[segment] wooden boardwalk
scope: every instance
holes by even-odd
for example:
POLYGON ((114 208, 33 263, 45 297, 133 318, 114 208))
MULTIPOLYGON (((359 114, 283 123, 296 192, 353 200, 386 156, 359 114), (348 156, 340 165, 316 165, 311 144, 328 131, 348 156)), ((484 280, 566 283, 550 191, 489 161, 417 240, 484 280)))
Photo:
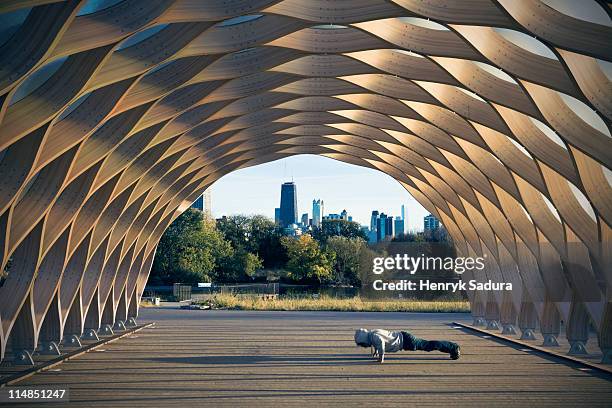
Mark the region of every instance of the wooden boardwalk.
POLYGON ((92 352, 58 366, 62 370, 37 374, 19 385, 61 385, 70 387, 71 406, 131 407, 204 406, 351 406, 441 406, 592 407, 609 407, 612 400, 612 383, 610 377, 528 351, 503 344, 447 325, 454 320, 467 321, 468 315, 445 314, 291 312, 194 311, 162 309, 143 309, 140 321, 156 320, 156 326, 103 347, 104 351, 92 352), (451 339, 462 345, 462 358, 454 362, 442 353, 407 352, 388 355, 384 366, 368 360, 366 349, 356 348, 352 339, 354 329, 360 327, 406 328, 425 338, 451 339))

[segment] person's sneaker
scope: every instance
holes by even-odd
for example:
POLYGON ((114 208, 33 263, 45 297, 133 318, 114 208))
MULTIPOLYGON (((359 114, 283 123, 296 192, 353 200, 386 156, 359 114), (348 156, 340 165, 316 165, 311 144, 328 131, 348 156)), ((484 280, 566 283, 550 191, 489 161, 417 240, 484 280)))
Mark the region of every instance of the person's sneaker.
POLYGON ((456 360, 459 359, 460 355, 460 346, 458 345, 451 351, 450 356, 450 357, 452 360, 456 360))

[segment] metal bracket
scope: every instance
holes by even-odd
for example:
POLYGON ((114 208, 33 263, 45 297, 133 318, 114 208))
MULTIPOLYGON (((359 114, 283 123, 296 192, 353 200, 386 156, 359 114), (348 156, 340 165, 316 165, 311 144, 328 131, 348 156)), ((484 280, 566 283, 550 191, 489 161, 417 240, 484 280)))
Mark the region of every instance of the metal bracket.
POLYGON ((40 348, 39 354, 44 355, 61 355, 61 353, 58 346, 56 342, 50 341, 46 342, 42 342, 40 348))
POLYGON ((555 335, 553 334, 544 334, 544 340, 542 346, 549 347, 559 347, 559 344, 555 335))
POLYGON ((113 330, 116 331, 125 331, 126 329, 126 327, 123 321, 119 320, 117 321, 116 321, 113 327, 113 330))
POLYGON ((13 365, 28 365, 33 366, 34 364, 34 360, 33 362, 32 354, 27 350, 24 349, 20 350, 16 350, 14 353, 13 365))
POLYGON ((568 355, 588 355, 585 344, 581 341, 570 341, 570 350, 568 351, 568 355))
POLYGON ((64 346, 69 347, 82 347, 81 341, 80 341, 79 337, 75 334, 69 334, 71 335, 67 335, 64 339, 64 346))
POLYGON ((113 330, 109 324, 106 324, 101 326, 98 332, 99 335, 108 336, 114 335, 114 334, 113 330))
POLYGON ((475 317, 473 322, 473 326, 483 326, 485 325, 485 321, 484 318, 480 317, 475 317))
POLYGON ((495 320, 489 320, 487 323, 486 329, 489 330, 499 330, 500 328, 498 322, 495 320))
POLYGON ((132 328, 137 326, 137 323, 135 318, 133 317, 129 317, 125 324, 126 327, 132 328))
POLYGON ((536 340, 536 337, 534 332, 533 329, 528 328, 526 329, 522 329, 522 333, 520 339, 521 340, 536 340))
POLYGON ((516 329, 515 328, 512 324, 505 324, 507 325, 503 325, 502 333, 500 334, 507 335, 516 335, 517 333, 516 329))
POLYGON ((81 337, 82 339, 87 340, 93 340, 98 341, 100 340, 98 335, 95 330, 90 328, 91 329, 86 329, 81 337))

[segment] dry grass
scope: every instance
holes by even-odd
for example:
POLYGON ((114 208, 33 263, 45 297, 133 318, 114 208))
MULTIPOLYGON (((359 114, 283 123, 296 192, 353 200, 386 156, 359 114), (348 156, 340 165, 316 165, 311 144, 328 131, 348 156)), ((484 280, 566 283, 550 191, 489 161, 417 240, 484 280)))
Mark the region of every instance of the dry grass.
POLYGON ((395 300, 367 301, 359 297, 347 298, 335 298, 327 296, 322 296, 318 298, 290 298, 264 299, 255 295, 243 295, 219 294, 204 302, 212 308, 219 309, 260 310, 293 311, 356 311, 433 312, 469 312, 469 303, 465 301, 450 300, 446 301, 395 300))

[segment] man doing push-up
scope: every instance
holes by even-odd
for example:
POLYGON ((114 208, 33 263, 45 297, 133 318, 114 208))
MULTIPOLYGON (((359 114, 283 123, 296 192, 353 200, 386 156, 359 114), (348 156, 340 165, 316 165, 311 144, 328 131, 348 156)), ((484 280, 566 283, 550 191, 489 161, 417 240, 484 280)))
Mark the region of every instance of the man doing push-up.
POLYGON ((357 345, 363 347, 370 347, 372 356, 378 358, 378 362, 383 363, 385 352, 397 352, 403 350, 415 351, 420 350, 429 352, 435 350, 450 354, 450 359, 457 360, 460 356, 460 346, 456 343, 448 341, 440 341, 436 340, 430 341, 416 337, 405 331, 390 331, 382 329, 376 329, 370 330, 362 328, 356 330, 354 338, 357 345))

